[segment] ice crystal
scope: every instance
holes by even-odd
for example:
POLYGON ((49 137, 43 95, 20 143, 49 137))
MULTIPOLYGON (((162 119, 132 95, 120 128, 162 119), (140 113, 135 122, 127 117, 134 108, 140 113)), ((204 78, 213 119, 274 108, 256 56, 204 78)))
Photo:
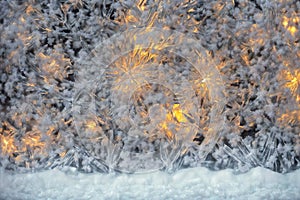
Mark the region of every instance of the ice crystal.
POLYGON ((1 1, 0 8, 0 166, 5 169, 21 172, 68 166, 73 166, 82 171, 89 172, 95 171, 110 172, 114 170, 130 172, 160 169, 172 171, 185 167, 205 165, 213 169, 231 167, 241 172, 256 166, 262 166, 280 172, 288 172, 300 166, 300 112, 299 41, 300 3, 294 0, 282 1, 223 1, 215 0, 207 2, 186 0, 164 1, 148 0, 92 1, 78 0, 56 1, 1 1), (204 55, 206 62, 196 59, 204 55), (143 84, 136 86, 134 81, 143 84))

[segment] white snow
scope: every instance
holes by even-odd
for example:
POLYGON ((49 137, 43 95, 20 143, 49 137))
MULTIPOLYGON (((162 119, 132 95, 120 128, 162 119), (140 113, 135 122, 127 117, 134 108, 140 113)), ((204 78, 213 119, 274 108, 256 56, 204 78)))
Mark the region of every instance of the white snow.
POLYGON ((164 172, 158 172, 146 174, 86 174, 78 173, 73 169, 69 169, 67 173, 55 169, 37 173, 17 174, 14 175, 0 172, 0 176, 1 180, 0 185, 0 199, 24 200, 28 199, 32 200, 37 199, 119 199, 253 199, 291 199, 293 200, 300 199, 300 170, 295 171, 287 174, 281 174, 262 168, 255 168, 246 173, 236 175, 233 170, 210 171, 208 168, 199 167, 180 170, 174 174, 168 174, 164 172))

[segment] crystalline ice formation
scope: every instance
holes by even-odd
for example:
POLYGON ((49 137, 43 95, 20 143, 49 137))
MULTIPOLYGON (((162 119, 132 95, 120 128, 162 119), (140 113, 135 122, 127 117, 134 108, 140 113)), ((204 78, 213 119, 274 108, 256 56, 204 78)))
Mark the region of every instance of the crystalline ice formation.
MULTIPOLYGON (((77 85, 79 89, 75 96, 73 116, 78 127, 78 134, 82 139, 83 145, 94 157, 103 161, 110 167, 132 172, 166 168, 171 171, 178 168, 177 160, 185 155, 195 136, 199 132, 206 136, 203 145, 212 147, 218 139, 218 134, 222 127, 222 120, 221 113, 225 100, 222 89, 223 83, 217 70, 209 60, 202 47, 194 40, 187 38, 183 34, 169 30, 163 30, 152 28, 134 29, 115 35, 98 46, 91 55, 90 62, 80 65, 77 85), (154 112, 158 112, 159 116, 154 116, 154 112)), ((210 147, 206 147, 202 153, 207 154, 210 147)))
POLYGON ((300 5, 298 1, 208 1, 136 1, 132 0, 108 1, 45 1, 40 2, 32 1, 0 1, 0 164, 2 168, 17 171, 39 170, 70 165, 86 172, 96 171, 107 172, 113 170, 132 171, 163 168, 170 171, 185 167, 204 165, 214 169, 231 168, 243 171, 256 166, 263 166, 279 172, 287 172, 300 167, 300 125, 299 16, 300 5), (197 65, 194 59, 205 54, 209 65, 197 65), (196 56, 189 58, 193 45, 204 47, 196 56), (156 40, 155 44, 136 47, 128 45, 147 44, 148 39, 156 40), (151 30, 167 31, 170 37, 164 37, 151 30), (125 35, 142 28, 146 31, 131 35, 125 35), (192 45, 181 45, 184 40, 190 41, 192 45), (177 37, 179 32, 185 36, 177 37), (108 43, 113 40, 120 43, 108 43))

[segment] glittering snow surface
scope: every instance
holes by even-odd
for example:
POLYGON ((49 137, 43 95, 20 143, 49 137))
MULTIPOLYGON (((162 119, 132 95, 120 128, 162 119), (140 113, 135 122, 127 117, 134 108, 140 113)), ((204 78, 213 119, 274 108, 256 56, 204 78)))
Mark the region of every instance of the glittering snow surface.
POLYGON ((158 169, 172 171, 204 165, 214 171, 229 168, 243 172, 256 167, 264 167, 278 172, 287 173, 300 168, 300 41, 300 1, 290 0, 263 1, 227 0, 110 0, 100 1, 73 0, 63 1, 8 0, 0 3, 0 169, 16 172, 26 172, 65 167, 76 167, 79 171, 107 173, 113 171, 137 172, 158 169))
POLYGON ((70 167, 65 173, 56 169, 37 173, 32 173, 11 175, 1 172, 0 192, 0 199, 28 199, 32 200, 37 199, 294 199, 300 199, 300 169, 288 174, 281 174, 262 168, 254 168, 247 173, 235 175, 232 170, 212 171, 206 168, 193 168, 180 170, 174 174, 169 174, 162 172, 158 172, 146 174, 122 174, 118 175, 108 174, 87 174, 77 173, 70 167))

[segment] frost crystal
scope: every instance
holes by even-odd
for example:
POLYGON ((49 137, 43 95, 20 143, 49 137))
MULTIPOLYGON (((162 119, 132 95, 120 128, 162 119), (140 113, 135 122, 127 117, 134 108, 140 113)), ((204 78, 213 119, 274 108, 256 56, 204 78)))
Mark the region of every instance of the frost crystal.
POLYGON ((213 169, 233 168, 243 172, 259 165, 280 172, 288 172, 300 167, 300 44, 299 17, 300 4, 296 1, 223 1, 215 0, 207 2, 200 1, 139 0, 99 1, 72 0, 68 1, 0 1, 0 166, 4 169, 19 172, 40 170, 58 167, 72 166, 82 172, 110 172, 114 171, 137 172, 159 169, 171 172, 181 168, 203 165, 213 169))

